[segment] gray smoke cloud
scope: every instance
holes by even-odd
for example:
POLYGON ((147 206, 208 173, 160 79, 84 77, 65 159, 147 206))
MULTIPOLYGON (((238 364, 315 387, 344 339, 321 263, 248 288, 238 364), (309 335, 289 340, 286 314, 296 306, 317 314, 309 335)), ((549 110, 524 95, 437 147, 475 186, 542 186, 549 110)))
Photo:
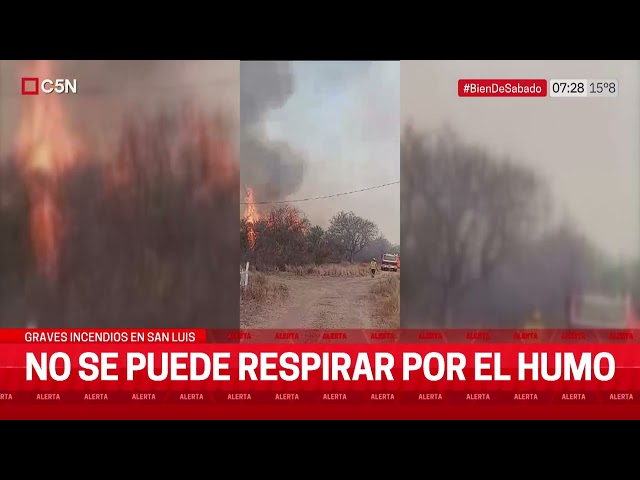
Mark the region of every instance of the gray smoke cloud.
MULTIPOLYGON (((285 142, 270 140, 266 135, 263 123, 268 113, 285 105, 295 89, 294 78, 290 62, 274 61, 244 61, 240 67, 240 107, 241 113, 240 166, 240 177, 242 185, 251 187, 254 192, 254 199, 259 202, 283 200, 288 196, 297 192, 304 178, 305 160, 303 156, 294 150, 285 142)), ((244 197, 244 187, 241 193, 244 197)))

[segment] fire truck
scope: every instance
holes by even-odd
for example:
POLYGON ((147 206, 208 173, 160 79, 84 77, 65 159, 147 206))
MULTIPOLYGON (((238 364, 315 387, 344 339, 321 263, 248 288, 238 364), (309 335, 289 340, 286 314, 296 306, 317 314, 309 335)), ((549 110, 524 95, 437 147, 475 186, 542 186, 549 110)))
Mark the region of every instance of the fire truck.
POLYGON ((380 269, 387 271, 392 271, 396 272, 398 269, 398 255, 392 254, 383 254, 380 269))

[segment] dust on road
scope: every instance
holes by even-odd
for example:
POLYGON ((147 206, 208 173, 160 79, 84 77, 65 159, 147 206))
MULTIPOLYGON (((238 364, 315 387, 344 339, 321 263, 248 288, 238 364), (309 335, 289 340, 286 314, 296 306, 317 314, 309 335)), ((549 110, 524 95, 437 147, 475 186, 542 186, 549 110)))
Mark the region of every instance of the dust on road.
POLYGON ((380 272, 373 279, 369 276, 347 277, 336 277, 311 275, 305 276, 283 273, 269 275, 270 279, 287 285, 289 292, 288 298, 264 306, 258 310, 249 311, 241 306, 241 327, 246 328, 261 328, 284 329, 309 328, 323 329, 328 328, 353 329, 384 328, 383 322, 375 310, 375 299, 370 291, 373 285, 386 275, 397 275, 396 273, 380 272))

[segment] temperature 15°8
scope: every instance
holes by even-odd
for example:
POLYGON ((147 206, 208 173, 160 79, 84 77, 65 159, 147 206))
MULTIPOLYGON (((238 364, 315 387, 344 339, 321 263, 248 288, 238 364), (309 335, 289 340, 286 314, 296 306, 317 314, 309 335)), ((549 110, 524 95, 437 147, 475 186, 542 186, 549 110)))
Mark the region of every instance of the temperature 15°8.
POLYGON ((601 82, 589 82, 589 94, 595 95, 604 94, 610 94, 612 95, 616 93, 617 85, 615 82, 601 82))

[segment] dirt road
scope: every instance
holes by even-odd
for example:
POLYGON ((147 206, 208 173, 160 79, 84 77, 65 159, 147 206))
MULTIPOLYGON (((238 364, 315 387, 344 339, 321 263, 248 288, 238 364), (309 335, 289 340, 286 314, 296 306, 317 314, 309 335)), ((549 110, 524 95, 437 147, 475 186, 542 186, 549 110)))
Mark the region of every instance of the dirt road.
POLYGON ((393 273, 379 272, 375 278, 363 276, 354 277, 304 276, 289 274, 279 274, 269 275, 270 281, 279 282, 287 285, 289 293, 287 298, 251 311, 241 307, 241 327, 246 328, 266 328, 283 329, 306 328, 339 328, 343 329, 380 328, 378 317, 375 312, 375 299, 370 291, 373 285, 385 275, 394 275, 393 273))

